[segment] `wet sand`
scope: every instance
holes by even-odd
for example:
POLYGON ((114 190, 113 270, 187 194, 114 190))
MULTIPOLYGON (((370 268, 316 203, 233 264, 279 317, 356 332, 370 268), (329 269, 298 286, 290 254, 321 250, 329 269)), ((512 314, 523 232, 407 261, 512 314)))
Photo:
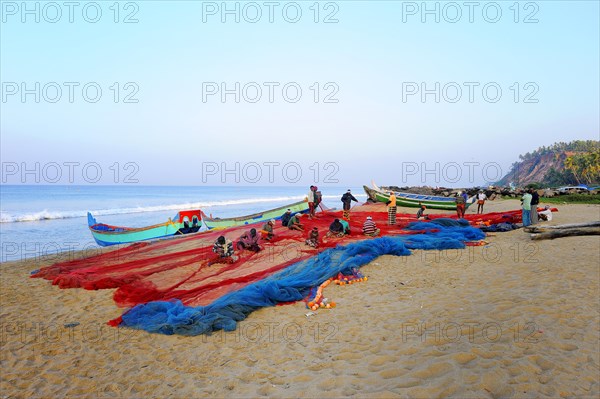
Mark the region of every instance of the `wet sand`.
MULTIPOLYGON (((113 290, 87 291, 80 289, 61 290, 42 279, 29 279, 29 272, 49 263, 38 259, 1 264, 1 311, 0 394, 4 397, 45 397, 66 396, 103 397, 336 397, 402 398, 469 397, 478 398, 597 397, 600 392, 600 237, 572 237, 534 242, 521 230, 488 236, 489 245, 441 252, 416 251, 409 257, 383 256, 361 269, 370 280, 352 285, 327 287, 324 295, 339 304, 334 310, 321 309, 309 317, 303 303, 260 309, 238 325, 237 331, 197 337, 167 336, 108 326, 104 323, 122 314, 112 300, 113 290)), ((552 224, 600 220, 600 205, 559 205, 552 224)), ((519 208, 518 200, 487 201, 486 213, 519 208)))

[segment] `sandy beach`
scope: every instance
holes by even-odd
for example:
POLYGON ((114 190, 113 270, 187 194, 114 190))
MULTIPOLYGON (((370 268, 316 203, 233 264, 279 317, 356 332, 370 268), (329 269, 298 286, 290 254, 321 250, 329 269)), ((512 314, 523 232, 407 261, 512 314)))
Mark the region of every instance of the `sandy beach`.
MULTIPOLYGON (((486 239, 490 245, 449 251, 415 251, 408 257, 383 256, 362 268, 369 281, 346 286, 330 286, 324 294, 339 305, 309 317, 303 302, 263 309, 253 313, 232 332, 218 332, 210 336, 189 337, 160 335, 105 325, 123 313, 112 300, 113 290, 60 289, 44 279, 29 279, 30 272, 57 260, 33 259, 1 264, 1 312, 0 394, 4 397, 213 397, 322 397, 421 398, 453 397, 492 398, 505 397, 524 398, 553 397, 594 398, 600 394, 600 236, 572 237, 533 242, 521 229, 506 233, 493 233, 486 239)), ((556 205, 559 209, 550 225, 600 220, 600 205, 556 205)), ((519 200, 499 200, 486 203, 486 213, 519 208, 519 200)), ((381 203, 373 211, 384 209, 381 203)))

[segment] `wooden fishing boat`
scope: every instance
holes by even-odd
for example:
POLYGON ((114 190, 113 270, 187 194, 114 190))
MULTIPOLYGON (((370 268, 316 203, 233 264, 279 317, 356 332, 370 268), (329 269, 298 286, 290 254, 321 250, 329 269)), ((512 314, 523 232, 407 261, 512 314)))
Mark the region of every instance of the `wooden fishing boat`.
POLYGON ((246 225, 261 222, 265 222, 271 219, 280 219, 287 209, 291 210, 292 214, 308 212, 308 203, 306 198, 305 200, 288 205, 269 210, 262 212, 244 216, 231 218, 214 218, 204 215, 204 224, 210 229, 220 229, 229 227, 246 225))
MULTIPOLYGON (((429 209, 456 210, 456 203, 453 197, 434 196, 400 192, 394 192, 396 197, 396 202, 397 206, 410 207, 417 208, 421 205, 425 205, 429 209)), ((372 181, 373 188, 362 186, 370 199, 376 202, 383 202, 385 203, 389 201, 389 191, 382 190, 372 181)), ((465 208, 468 208, 475 200, 475 196, 468 199, 465 208)))
POLYGON ((88 226, 96 242, 101 246, 106 246, 130 243, 173 236, 179 234, 186 234, 196 232, 201 228, 202 214, 201 210, 179 211, 172 220, 171 218, 164 223, 144 227, 136 228, 109 225, 97 222, 95 218, 88 211, 88 226))

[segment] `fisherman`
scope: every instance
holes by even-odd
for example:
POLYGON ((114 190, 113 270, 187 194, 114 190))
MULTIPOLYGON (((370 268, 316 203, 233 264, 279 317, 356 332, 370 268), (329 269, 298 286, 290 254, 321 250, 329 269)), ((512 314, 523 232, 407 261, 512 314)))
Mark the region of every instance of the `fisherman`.
POLYGON ((281 216, 281 220, 282 226, 288 226, 288 223, 292 216, 291 211, 291 209, 287 209, 287 211, 281 216))
POLYGON ((190 233, 191 229, 190 228, 189 222, 186 218, 183 223, 183 227, 179 228, 176 233, 177 234, 186 234, 190 233))
POLYGON ((544 206, 544 210, 539 212, 538 213, 540 219, 546 221, 551 221, 552 219, 552 212, 549 205, 544 206))
POLYGON ((291 230, 303 231, 304 230, 304 226, 300 223, 300 219, 301 213, 295 213, 297 214, 293 215, 287 224, 287 227, 291 230))
POLYGON ((192 222, 191 232, 195 232, 199 231, 199 230, 201 226, 200 226, 198 218, 195 216, 194 215, 192 222))
POLYGON ((349 222, 343 219, 339 219, 339 220, 343 227, 343 231, 345 235, 350 235, 350 227, 349 222))
POLYGON ((539 204, 540 200, 539 194, 538 194, 537 190, 532 189, 531 192, 532 195, 531 206, 530 214, 531 224, 536 224, 538 221, 538 215, 537 208, 539 204))
POLYGON ((353 201, 358 202, 358 200, 351 194, 351 190, 349 188, 346 193, 341 197, 341 200, 343 204, 343 218, 349 220, 350 218, 350 214, 351 202, 353 201))
POLYGON ((465 204, 468 202, 468 195, 466 191, 463 191, 462 194, 461 194, 464 200, 465 204))
POLYGON ((246 232, 240 236, 236 245, 238 250, 246 249, 254 252, 258 252, 262 249, 259 244, 260 240, 260 236, 257 232, 255 228, 250 229, 252 230, 246 232))
POLYGON ((531 203, 532 195, 527 191, 526 191, 521 200, 522 206, 522 219, 523 227, 529 226, 531 223, 530 217, 531 207, 531 203))
POLYGON ((212 251, 217 254, 217 259, 208 264, 217 263, 231 263, 238 259, 233 255, 234 253, 233 242, 227 239, 223 236, 219 236, 213 246, 212 251))
POLYGON ((428 216, 424 214, 425 210, 426 210, 426 206, 421 204, 420 207, 420 208, 417 212, 416 216, 418 220, 428 220, 429 218, 428 216))
MULTIPOLYGON (((319 207, 322 201, 322 195, 321 191, 319 191, 317 186, 314 186, 314 202, 315 212, 318 206, 319 207)), ((316 216, 315 214, 312 215, 316 216)))
POLYGON ((263 225, 261 232, 263 238, 267 240, 271 240, 274 236, 273 229, 275 225, 275 220, 271 219, 263 225))
POLYGON ((340 224, 340 219, 336 218, 331 224, 329 227, 329 231, 327 232, 326 237, 343 237, 344 235, 344 227, 341 222, 340 224))
POLYGON ((457 218, 460 219, 464 218, 465 212, 465 202, 466 204, 465 198, 462 191, 459 191, 458 194, 455 199, 456 205, 457 218))
POLYGON ((311 185, 308 193, 307 198, 309 209, 309 219, 312 219, 314 215, 315 211, 315 186, 311 185))
POLYGON ((308 245, 313 248, 318 248, 319 242, 319 235, 317 227, 313 227, 309 234, 308 238, 305 242, 306 245, 308 245))
POLYGON ((391 225, 395 225, 396 223, 396 212, 397 210, 396 197, 393 191, 389 191, 389 199, 387 203, 388 215, 388 224, 391 225))
POLYGON ((367 216, 367 217, 363 225, 363 234, 367 236, 374 237, 379 235, 381 230, 377 228, 375 223, 373 221, 371 216, 367 216))
POLYGON ((482 191, 484 190, 479 190, 479 192, 477 196, 477 202, 478 206, 477 211, 478 215, 479 213, 483 214, 484 205, 487 198, 486 194, 482 191))

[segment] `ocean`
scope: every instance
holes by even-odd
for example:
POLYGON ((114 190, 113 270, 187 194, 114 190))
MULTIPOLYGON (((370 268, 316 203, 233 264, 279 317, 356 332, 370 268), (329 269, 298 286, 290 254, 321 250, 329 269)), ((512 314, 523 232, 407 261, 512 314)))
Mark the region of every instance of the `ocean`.
MULTIPOLYGON (((141 227, 164 222, 181 210, 201 208, 207 215, 218 217, 240 216, 282 206, 303 199, 308 191, 306 187, 203 186, 199 187, 177 186, 159 186, 117 185, 113 186, 75 185, 2 185, 0 191, 0 262, 30 259, 66 251, 88 250, 92 253, 100 248, 93 239, 87 225, 87 211, 91 212, 98 222, 129 227, 141 227)), ((320 187, 324 205, 331 208, 341 208, 340 196, 349 188, 360 202, 365 202, 367 197, 360 187, 320 187)))

